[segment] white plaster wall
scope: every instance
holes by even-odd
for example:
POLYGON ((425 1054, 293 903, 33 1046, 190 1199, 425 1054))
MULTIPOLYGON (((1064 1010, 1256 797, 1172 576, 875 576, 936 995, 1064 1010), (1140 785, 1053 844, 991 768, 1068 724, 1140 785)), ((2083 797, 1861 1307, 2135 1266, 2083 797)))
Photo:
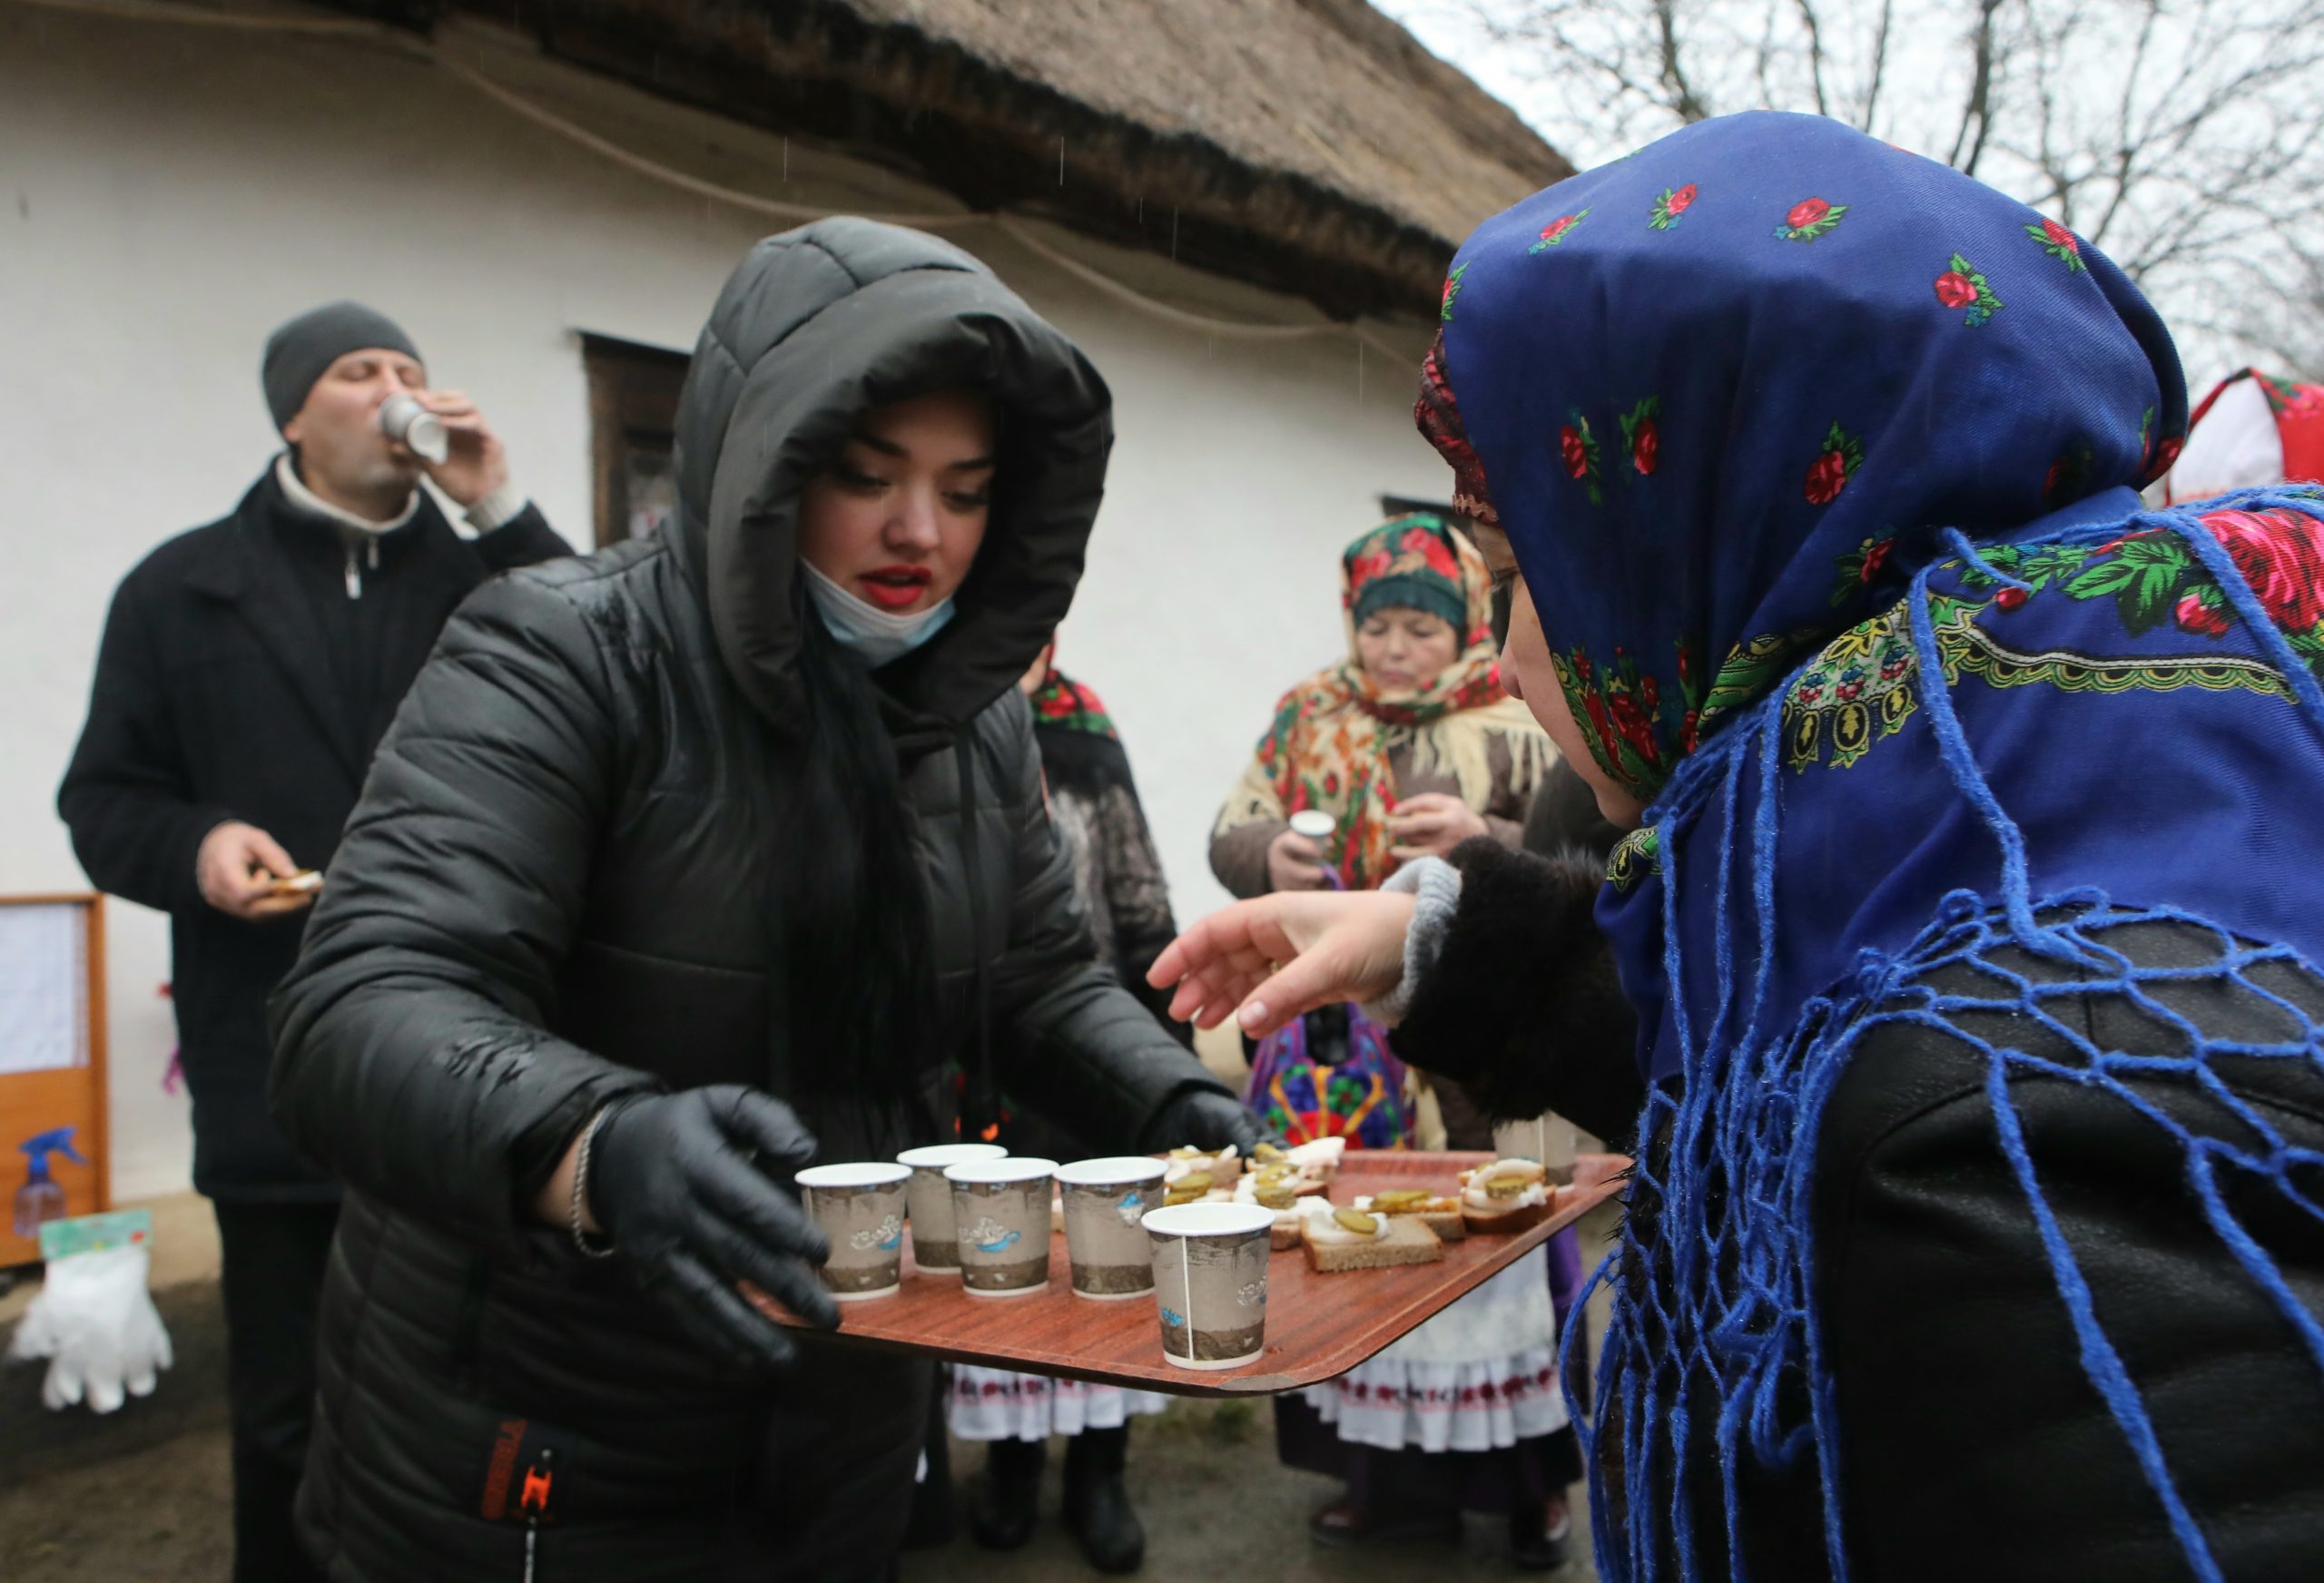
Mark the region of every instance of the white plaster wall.
MULTIPOLYGON (((783 223, 709 203, 624 170, 507 113, 440 71, 358 43, 240 35, 0 7, 0 893, 84 885, 54 806, 54 790, 79 728, 103 614, 121 574, 162 538, 229 510, 273 448, 255 377, 261 342, 277 322, 320 301, 349 295, 389 311, 413 334, 438 381, 475 393, 507 441, 519 477, 568 536, 585 538, 590 522, 586 392, 577 331, 686 349, 727 270, 753 239, 783 223)), ((1410 425, 1412 370, 1336 337, 1281 347, 1215 339, 1127 310, 985 227, 953 233, 1088 349, 1117 394, 1119 442, 1086 581, 1063 637, 1068 667, 1102 691, 1125 730, 1183 919, 1223 900, 1206 866, 1208 822, 1283 687, 1337 652, 1335 551, 1372 521, 1380 491, 1441 497, 1448 480, 1410 425)), ((896 176, 597 83, 478 30, 453 41, 462 56, 625 146, 712 179, 793 202, 877 211, 953 207, 896 176)), ((182 1186, 191 1155, 182 1103, 158 1087, 173 1034, 157 987, 168 973, 165 920, 115 902, 110 940, 114 1192, 131 1197, 182 1186)), ((1181 306, 1248 321, 1307 322, 1303 304, 1049 231, 1052 242, 1181 306)), ((1422 330, 1390 330, 1418 357, 1422 330)))

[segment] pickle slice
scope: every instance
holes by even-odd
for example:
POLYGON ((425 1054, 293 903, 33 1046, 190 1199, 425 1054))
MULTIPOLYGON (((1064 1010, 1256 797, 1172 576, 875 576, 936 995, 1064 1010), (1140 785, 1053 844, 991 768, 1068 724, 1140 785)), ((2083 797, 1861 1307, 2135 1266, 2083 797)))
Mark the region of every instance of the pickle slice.
POLYGON ((1294 1208, 1297 1203, 1297 1195, 1289 1188, 1263 1184, 1255 1189, 1254 1198, 1260 1205, 1278 1212, 1294 1208))
POLYGON ((1410 1211, 1427 1202, 1432 1195, 1424 1190, 1406 1189, 1396 1189, 1379 1193, 1374 1196, 1374 1207, 1383 1212, 1392 1214, 1410 1211))
POLYGON ((1334 1219, 1340 1225, 1349 1231, 1363 1235, 1377 1235, 1381 1228, 1380 1222, 1372 1214, 1348 1207, 1344 1206, 1334 1209, 1334 1219))
POLYGON ((1170 1186, 1169 1191, 1176 1193, 1190 1193, 1198 1195, 1210 1190, 1214 1185, 1214 1179, 1210 1172, 1196 1171, 1187 1174, 1170 1186))
POLYGON ((1485 1184, 1485 1190, 1489 1197, 1499 1199, 1513 1199, 1521 1195, 1527 1185, 1522 1178, 1512 1175, 1493 1177, 1485 1184))
POLYGON ((1263 1163, 1271 1163, 1288 1160, 1285 1152, 1273 1144, 1262 1141, 1255 1146, 1252 1158, 1263 1163))

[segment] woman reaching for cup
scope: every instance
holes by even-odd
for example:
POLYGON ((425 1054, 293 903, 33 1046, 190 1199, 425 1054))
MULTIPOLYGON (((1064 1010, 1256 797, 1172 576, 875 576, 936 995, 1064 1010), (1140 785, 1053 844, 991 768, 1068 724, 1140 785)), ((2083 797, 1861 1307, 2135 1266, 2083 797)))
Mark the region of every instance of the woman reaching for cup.
POLYGON ((1529 200, 1482 227, 1456 259, 1418 410, 1512 599, 1506 674, 1630 836, 1595 906, 1639 1031, 1635 1062, 1570 1031, 1608 988, 1574 875, 1472 841, 1403 896, 1275 895, 1204 919, 1156 965, 1180 1014, 1262 1035, 1312 1004, 1408 993, 1397 1040, 1410 1058, 1472 1077, 1512 1116, 1551 1106, 1636 1151, 1590 1442, 1596 1565, 1609 1579, 2041 1578, 2053 1583, 2295 1576, 2324 1545, 2324 978, 2310 878, 2324 860, 2324 499, 2294 490, 2147 514, 2134 490, 2170 466, 2187 406, 2169 334, 2122 272, 2069 231, 1965 176, 1817 117, 1752 115, 1707 122, 1529 200))

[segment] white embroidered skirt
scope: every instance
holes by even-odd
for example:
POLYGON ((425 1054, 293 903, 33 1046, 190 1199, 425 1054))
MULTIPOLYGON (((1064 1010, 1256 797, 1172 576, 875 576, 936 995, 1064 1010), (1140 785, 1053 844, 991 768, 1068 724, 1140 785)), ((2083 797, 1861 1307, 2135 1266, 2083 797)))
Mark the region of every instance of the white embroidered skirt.
POLYGON ((1053 1434, 1076 1435, 1085 1431, 1120 1428, 1131 1416, 1157 1415, 1166 1410, 1171 1398, 1160 1393, 956 1363, 948 1401, 948 1422, 952 1434, 964 1440, 1043 1440, 1053 1434))
POLYGON ((1442 1313, 1346 1374, 1307 1390, 1305 1397, 1342 1440, 1386 1450, 1474 1451, 1499 1450, 1563 1430, 1570 1421, 1556 1370, 1557 1330, 1549 1293, 1546 1251, 1538 1248, 1442 1313))

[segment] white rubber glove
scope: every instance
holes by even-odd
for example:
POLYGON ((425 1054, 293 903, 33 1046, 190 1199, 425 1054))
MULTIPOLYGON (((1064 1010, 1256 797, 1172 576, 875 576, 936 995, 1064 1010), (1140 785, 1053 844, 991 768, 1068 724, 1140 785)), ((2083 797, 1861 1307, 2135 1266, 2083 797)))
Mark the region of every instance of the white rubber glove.
POLYGON ((13 1338, 9 1357, 19 1360, 47 1357, 51 1363, 43 1388, 43 1402, 55 1411, 84 1401, 99 1414, 116 1411, 127 1395, 146 1396, 155 1389, 158 1371, 172 1366, 173 1357, 168 1335, 148 1292, 150 1263, 145 1247, 131 1246, 72 1255, 48 1263, 44 1283, 13 1338))

